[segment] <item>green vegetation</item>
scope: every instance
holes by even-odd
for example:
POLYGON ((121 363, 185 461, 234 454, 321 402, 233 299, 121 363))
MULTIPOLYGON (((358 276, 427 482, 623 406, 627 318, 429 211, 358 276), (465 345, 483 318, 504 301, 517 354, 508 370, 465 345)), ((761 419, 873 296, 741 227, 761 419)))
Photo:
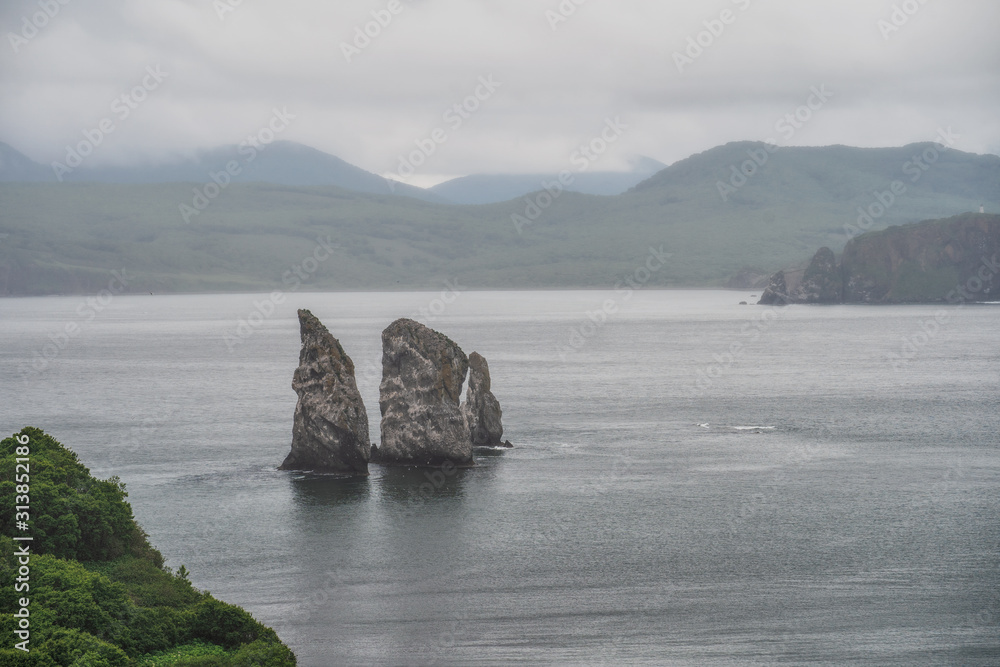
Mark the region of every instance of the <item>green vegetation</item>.
POLYGON ((891 291, 891 296, 894 301, 907 302, 944 301, 945 296, 963 282, 960 278, 958 268, 954 266, 946 266, 938 268, 923 268, 916 262, 909 260, 900 263, 896 270, 895 277, 891 291))
POLYGON ((610 288, 642 267, 651 246, 673 255, 644 285, 652 287, 720 286, 742 266, 758 266, 770 272, 794 264, 824 245, 839 253, 848 238, 845 227, 858 225, 858 207, 870 208, 896 179, 906 188, 871 225, 871 230, 979 209, 1000 210, 1000 158, 948 151, 914 182, 902 168, 931 144, 881 149, 783 147, 723 201, 718 189, 760 144, 742 142, 724 145, 674 164, 623 195, 603 197, 564 192, 553 198, 546 193, 485 206, 453 206, 327 187, 304 187, 235 183, 228 186, 185 224, 178 206, 191 206, 196 184, 117 185, 92 183, 0 184, 0 295, 95 293, 108 287, 111 271, 127 269, 129 292, 411 289, 441 289, 448 278, 467 288, 610 288), (336 248, 331 257, 317 261, 317 238, 328 238, 336 248), (511 217, 520 216, 520 232, 511 217))
POLYGON ((16 495, 21 492, 15 477, 18 441, 13 436, 0 442, 0 524, 4 529, 0 541, 0 609, 0 635, 7 638, 0 648, 0 664, 12 667, 96 667, 189 665, 287 667, 295 664, 295 657, 273 632, 241 609, 193 588, 182 565, 176 573, 163 566, 163 559, 134 520, 123 484, 116 478, 104 481, 94 479, 73 452, 37 428, 25 428, 17 435, 29 437, 31 548, 29 590, 16 593, 14 583, 19 563, 14 553, 26 542, 15 542, 9 535, 26 534, 15 528, 16 495), (22 597, 29 598, 30 641, 27 653, 13 647, 18 621, 14 614, 22 597))

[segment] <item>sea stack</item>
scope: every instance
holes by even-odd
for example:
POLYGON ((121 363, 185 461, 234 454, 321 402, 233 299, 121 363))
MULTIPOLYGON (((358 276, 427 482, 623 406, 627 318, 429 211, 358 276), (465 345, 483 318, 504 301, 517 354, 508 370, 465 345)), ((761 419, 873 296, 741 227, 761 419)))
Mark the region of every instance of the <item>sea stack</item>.
POLYGON ((298 395, 294 416, 291 451, 279 468, 285 470, 310 470, 367 475, 370 450, 368 416, 355 382, 354 364, 339 342, 309 310, 298 310, 302 346, 298 366, 294 373, 292 387, 298 395))
POLYGON ((804 273, 802 282, 794 296, 795 301, 801 303, 819 303, 828 304, 841 302, 843 285, 839 267, 832 250, 827 247, 821 247, 810 262, 804 273))
POLYGON ((502 442, 503 429, 501 420, 502 412, 499 402, 491 391, 491 381, 488 364, 485 358, 477 352, 472 352, 469 356, 469 380, 465 402, 462 406, 462 412, 473 446, 497 447, 498 446, 511 446, 502 442))
POLYGON ((772 275, 767 286, 763 292, 758 302, 758 305, 785 305, 789 303, 788 290, 784 271, 779 271, 772 275))
POLYGON ((435 467, 446 466, 471 466, 473 462, 472 445, 460 406, 461 390, 470 362, 460 347, 446 336, 410 319, 400 318, 382 332, 383 354, 383 375, 380 387, 381 439, 379 457, 382 464, 435 467))

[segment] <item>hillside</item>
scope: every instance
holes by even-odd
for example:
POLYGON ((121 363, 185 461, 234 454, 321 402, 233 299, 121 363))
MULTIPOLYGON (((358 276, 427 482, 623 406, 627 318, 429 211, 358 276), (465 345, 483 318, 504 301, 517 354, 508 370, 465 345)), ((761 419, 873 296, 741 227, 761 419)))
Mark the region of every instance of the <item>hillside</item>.
POLYGON ((1000 299, 1000 216, 972 213, 947 219, 893 227, 855 237, 845 247, 841 263, 844 301, 865 303, 995 301, 1000 299))
POLYGON ((932 143, 881 149, 836 147, 780 149, 738 190, 723 200, 716 185, 764 144, 741 142, 722 146, 675 163, 624 194, 606 197, 567 192, 539 193, 506 202, 480 206, 454 206, 327 187, 296 187, 266 184, 230 184, 185 223, 179 208, 196 204, 191 184, 0 184, 0 295, 92 293, 107 287, 112 271, 128 270, 127 292, 248 291, 275 289, 439 289, 446 278, 468 288, 610 288, 642 267, 652 247, 673 256, 643 284, 656 287, 720 286, 745 265, 769 271, 798 262, 825 245, 839 252, 858 225, 858 208, 871 209, 896 180, 906 188, 869 226, 870 230, 977 210, 1000 211, 1000 157, 947 151, 914 181, 905 169, 912 157, 933 148, 932 143), (310 271, 294 273, 309 257, 327 257, 316 239, 336 247, 328 260, 307 260, 310 271))
POLYGON ((1000 215, 967 213, 942 220, 930 220, 862 234, 851 239, 845 247, 839 263, 830 248, 821 248, 805 268, 782 270, 772 275, 758 303, 766 305, 783 305, 791 303, 951 303, 1000 301, 1000 215))
POLYGON ((67 665, 99 667, 209 665, 220 667, 243 665, 295 666, 295 657, 271 629, 260 624, 245 611, 193 588, 183 565, 175 572, 163 567, 162 555, 150 546, 142 529, 135 523, 123 484, 116 478, 104 481, 93 478, 72 452, 37 428, 28 428, 0 442, 0 491, 3 534, 0 538, 2 581, 13 582, 18 574, 19 588, 7 583, 0 592, 2 634, 9 639, 0 649, 0 664, 11 667, 67 665), (28 530, 15 524, 15 505, 29 505, 28 516, 28 530), (15 541, 11 535, 32 537, 32 541, 15 541))

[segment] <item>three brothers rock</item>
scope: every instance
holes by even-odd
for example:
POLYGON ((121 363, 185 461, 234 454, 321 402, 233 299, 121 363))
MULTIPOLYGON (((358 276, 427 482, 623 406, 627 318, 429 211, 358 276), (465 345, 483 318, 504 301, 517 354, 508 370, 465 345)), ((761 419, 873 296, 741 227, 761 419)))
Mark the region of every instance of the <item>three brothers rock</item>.
POLYGON ((291 450, 279 469, 305 469, 360 474, 367 474, 367 465, 370 455, 370 445, 367 413, 355 382, 354 365, 338 341, 309 310, 298 310, 302 346, 298 366, 293 374, 292 388, 299 395, 294 414, 291 450))
POLYGON ((438 466, 449 460, 456 466, 472 465, 472 442, 464 422, 460 405, 461 391, 469 363, 465 353, 446 336, 410 319, 398 319, 383 331, 382 380, 380 385, 381 443, 379 454, 383 463, 410 465, 438 466))
POLYGON ((383 375, 380 387, 381 447, 369 446, 367 414, 355 383, 353 363, 336 340, 308 310, 299 310, 302 347, 299 366, 294 373, 293 387, 299 396, 294 418, 292 449, 280 469, 304 469, 367 475, 367 464, 376 451, 379 464, 421 466, 472 466, 474 446, 498 446, 503 432, 499 402, 491 392, 488 364, 477 352, 467 357, 458 345, 444 335, 410 319, 398 319, 382 332, 383 375), (471 366, 470 379, 465 405, 460 404, 462 386, 471 366))
POLYGON ((503 431, 501 420, 502 412, 498 401, 491 391, 491 382, 487 360, 476 351, 469 356, 469 382, 465 404, 462 407, 463 417, 473 445, 478 446, 501 446, 503 431))

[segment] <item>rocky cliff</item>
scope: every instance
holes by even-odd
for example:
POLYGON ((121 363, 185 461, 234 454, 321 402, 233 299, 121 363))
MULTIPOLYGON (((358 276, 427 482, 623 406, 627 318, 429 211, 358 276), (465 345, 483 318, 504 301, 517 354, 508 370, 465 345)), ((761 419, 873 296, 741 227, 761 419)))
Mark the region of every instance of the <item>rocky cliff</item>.
POLYGON ((367 413, 356 385, 353 363, 338 341, 309 310, 298 310, 302 346, 298 365, 293 376, 292 387, 299 396, 294 415, 291 451, 279 469, 310 470, 350 473, 366 475, 370 451, 369 428, 367 413))
POLYGON ((814 256, 805 268, 789 269, 779 271, 772 275, 758 303, 764 305, 785 305, 789 303, 836 303, 841 300, 842 290, 842 281, 833 250, 823 246, 814 256))
POLYGON ((893 227, 859 236, 846 243, 841 261, 841 270, 844 282, 844 301, 852 303, 887 303, 957 301, 984 301, 1000 299, 1000 279, 996 262, 1000 256, 1000 216, 970 213, 943 220, 893 227))
POLYGON ((766 287, 762 293, 758 305, 786 305, 789 301, 788 288, 784 270, 780 270, 771 276, 766 287))
POLYGON ((842 277, 833 251, 826 246, 818 250, 808 265, 796 290, 791 296, 794 301, 802 303, 836 303, 842 300, 842 277))
POLYGON ((473 463, 472 443, 460 407, 461 392, 469 362, 464 352, 449 338, 415 321, 403 318, 392 323, 382 332, 383 354, 383 377, 380 385, 381 443, 378 456, 382 464, 397 465, 440 466, 448 463, 457 466, 467 466, 473 463))
POLYGON ((912 303, 982 301, 1000 300, 1000 215, 968 213, 950 218, 893 227, 860 235, 847 242, 838 265, 828 247, 820 249, 804 273, 801 283, 794 287, 786 284, 786 271, 774 274, 759 303, 767 305, 785 303, 912 303))
POLYGON ((469 380, 465 403, 462 406, 462 412, 473 446, 502 447, 503 428, 501 419, 502 411, 499 402, 491 391, 491 380, 488 364, 485 358, 477 352, 472 352, 469 356, 469 380))

